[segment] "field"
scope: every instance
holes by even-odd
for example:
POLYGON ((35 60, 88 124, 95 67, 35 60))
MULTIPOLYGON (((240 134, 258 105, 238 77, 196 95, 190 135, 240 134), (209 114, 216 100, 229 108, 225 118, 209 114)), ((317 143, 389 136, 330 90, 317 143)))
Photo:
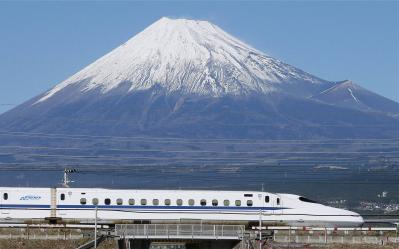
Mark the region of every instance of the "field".
POLYGON ((329 205, 347 208, 364 213, 372 212, 379 213, 395 212, 399 210, 399 139, 350 139, 277 140, 235 139, 197 139, 138 137, 111 137, 71 135, 11 133, 0 133, 0 181, 3 186, 54 186, 60 183, 64 168, 75 168, 80 172, 72 176, 75 187, 144 188, 155 189, 215 189, 238 190, 259 190, 294 193, 318 200, 329 205), (387 196, 381 196, 384 191, 387 196))

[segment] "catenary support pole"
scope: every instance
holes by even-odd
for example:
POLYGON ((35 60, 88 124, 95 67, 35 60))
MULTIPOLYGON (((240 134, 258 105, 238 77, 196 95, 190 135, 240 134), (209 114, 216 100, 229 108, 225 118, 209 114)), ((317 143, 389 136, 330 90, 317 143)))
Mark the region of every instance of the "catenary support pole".
POLYGON ((325 238, 324 239, 325 244, 327 244, 327 229, 325 226, 324 234, 325 238))
POLYGON ((94 239, 94 248, 97 248, 97 222, 98 214, 97 216, 98 212, 98 207, 96 204, 95 211, 95 224, 94 239))
POLYGON ((262 249, 262 210, 260 210, 259 215, 259 249, 262 249))

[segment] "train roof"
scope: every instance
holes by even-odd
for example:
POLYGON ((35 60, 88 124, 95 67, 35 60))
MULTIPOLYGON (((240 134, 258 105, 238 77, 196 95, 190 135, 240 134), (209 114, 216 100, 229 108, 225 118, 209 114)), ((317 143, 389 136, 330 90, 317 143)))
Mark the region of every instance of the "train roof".
MULTIPOLYGON (((128 191, 151 192, 155 192, 153 191, 162 192, 190 192, 213 193, 220 193, 220 192, 236 194, 241 193, 256 194, 261 193, 265 193, 276 194, 269 192, 265 191, 239 190, 220 190, 198 189, 131 189, 125 188, 127 189, 119 188, 78 188, 72 187, 68 188, 64 187, 56 187, 56 189, 67 191, 67 190, 76 191, 91 191, 95 190, 102 191, 128 191)), ((31 189, 40 190, 47 190, 52 188, 48 187, 50 188, 38 187, 0 187, 0 190, 5 190, 16 189, 27 190, 31 189)))

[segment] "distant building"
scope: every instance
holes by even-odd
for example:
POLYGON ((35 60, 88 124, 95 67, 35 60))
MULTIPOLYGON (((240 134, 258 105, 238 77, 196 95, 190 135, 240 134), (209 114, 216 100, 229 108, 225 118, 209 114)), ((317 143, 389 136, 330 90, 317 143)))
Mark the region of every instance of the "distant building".
POLYGON ((379 198, 386 198, 388 195, 388 191, 383 191, 382 193, 377 195, 379 198))

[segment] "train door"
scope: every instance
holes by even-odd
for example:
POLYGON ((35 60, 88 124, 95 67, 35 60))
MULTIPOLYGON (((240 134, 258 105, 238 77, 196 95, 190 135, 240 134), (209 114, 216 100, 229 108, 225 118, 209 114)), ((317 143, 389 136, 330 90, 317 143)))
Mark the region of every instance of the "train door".
POLYGON ((278 194, 276 194, 275 199, 273 202, 274 208, 274 213, 277 214, 283 214, 283 201, 280 195, 278 194))
POLYGON ((3 217, 3 213, 2 215, 3 211, 3 204, 2 206, 3 200, 3 191, 0 191, 0 219, 4 218, 3 217))
POLYGON ((0 219, 3 219, 9 216, 9 214, 8 210, 5 209, 5 204, 7 203, 9 196, 9 195, 8 191, 0 191, 0 219))
POLYGON ((264 196, 264 202, 263 206, 265 209, 269 214, 273 213, 273 205, 271 199, 272 201, 272 199, 269 193, 266 193, 264 196))

